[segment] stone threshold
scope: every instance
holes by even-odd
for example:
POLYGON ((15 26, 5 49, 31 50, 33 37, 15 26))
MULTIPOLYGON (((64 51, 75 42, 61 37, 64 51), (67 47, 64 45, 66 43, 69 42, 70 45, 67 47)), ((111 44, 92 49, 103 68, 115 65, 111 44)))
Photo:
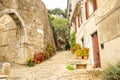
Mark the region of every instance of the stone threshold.
POLYGON ((7 80, 9 78, 7 77, 9 76, 5 75, 0 74, 0 80, 7 80))

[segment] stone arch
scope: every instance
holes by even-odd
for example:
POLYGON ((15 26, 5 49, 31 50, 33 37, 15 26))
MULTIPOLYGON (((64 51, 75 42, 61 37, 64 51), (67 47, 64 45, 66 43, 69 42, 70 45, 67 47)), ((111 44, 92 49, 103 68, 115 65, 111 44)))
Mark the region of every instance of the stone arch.
POLYGON ((20 64, 24 64, 28 55, 27 54, 27 50, 26 45, 28 41, 26 28, 24 23, 21 17, 18 12, 14 9, 6 9, 0 12, 0 17, 6 14, 10 16, 13 20, 16 25, 17 29, 19 33, 18 32, 19 36, 18 34, 19 42, 17 43, 17 47, 18 51, 17 49, 17 54, 15 62, 20 64))

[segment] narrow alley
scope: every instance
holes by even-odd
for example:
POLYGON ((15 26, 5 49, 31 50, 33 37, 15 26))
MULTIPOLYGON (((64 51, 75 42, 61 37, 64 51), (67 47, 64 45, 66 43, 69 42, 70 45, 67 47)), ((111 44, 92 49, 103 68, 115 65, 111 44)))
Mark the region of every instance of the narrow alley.
POLYGON ((120 43, 120 0, 56 0, 52 2, 49 0, 0 0, 0 80, 120 80, 120 45, 117 44, 120 43))

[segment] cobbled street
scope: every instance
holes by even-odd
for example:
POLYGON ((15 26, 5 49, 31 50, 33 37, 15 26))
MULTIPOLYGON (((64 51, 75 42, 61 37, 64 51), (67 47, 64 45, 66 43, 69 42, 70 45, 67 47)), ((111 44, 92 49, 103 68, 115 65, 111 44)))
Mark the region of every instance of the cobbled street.
POLYGON ((41 63, 36 65, 33 67, 29 67, 16 64, 11 64, 11 70, 10 79, 8 80, 101 80, 99 79, 94 78, 96 79, 94 79, 92 76, 88 74, 86 69, 82 69, 68 70, 66 69, 67 65, 67 61, 70 59, 74 59, 74 56, 68 51, 59 51, 61 52, 57 52, 54 56, 47 60, 41 63))

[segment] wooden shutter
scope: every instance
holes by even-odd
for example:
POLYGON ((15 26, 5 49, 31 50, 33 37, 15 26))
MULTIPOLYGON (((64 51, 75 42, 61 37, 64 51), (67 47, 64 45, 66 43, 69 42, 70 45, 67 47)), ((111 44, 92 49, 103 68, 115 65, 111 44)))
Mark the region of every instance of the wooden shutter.
POLYGON ((87 0, 85 4, 86 14, 86 19, 90 18, 89 17, 89 1, 87 0))
POLYGON ((80 25, 80 17, 79 19, 80 15, 79 13, 78 16, 78 28, 80 25))
POLYGON ((78 15, 78 27, 80 27, 81 21, 82 20, 81 15, 81 10, 78 15))
POLYGON ((75 33, 77 33, 76 21, 76 18, 74 24, 75 22, 75 33))
POLYGON ((97 8, 97 1, 95 0, 93 0, 93 6, 94 12, 97 8))

